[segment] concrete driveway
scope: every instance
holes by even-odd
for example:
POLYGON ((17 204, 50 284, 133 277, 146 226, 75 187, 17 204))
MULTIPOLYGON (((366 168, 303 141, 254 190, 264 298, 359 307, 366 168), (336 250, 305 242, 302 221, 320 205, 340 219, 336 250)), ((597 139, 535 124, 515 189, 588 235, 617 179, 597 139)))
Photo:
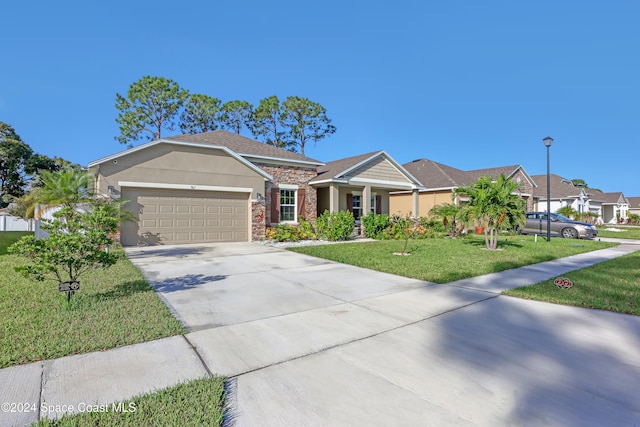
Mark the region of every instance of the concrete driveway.
MULTIPOLYGON (((438 285, 330 262, 256 244, 219 244, 162 248, 128 249, 128 254, 191 332, 186 337, 210 371, 231 377, 229 395, 231 425, 417 425, 640 426, 640 319, 636 317, 502 297, 492 285, 486 291, 460 281, 452 285, 438 285)), ((538 264, 538 273, 564 263, 538 264)), ((616 252, 602 252, 601 257, 618 256, 616 252)), ((548 278, 556 272, 546 271, 548 278)))

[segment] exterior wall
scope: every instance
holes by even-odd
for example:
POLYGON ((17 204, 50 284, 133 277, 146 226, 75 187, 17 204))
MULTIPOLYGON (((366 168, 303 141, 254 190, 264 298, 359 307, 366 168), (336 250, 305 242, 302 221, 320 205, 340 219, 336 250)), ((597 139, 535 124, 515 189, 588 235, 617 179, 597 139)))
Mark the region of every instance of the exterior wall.
POLYGON ((330 211, 330 189, 327 187, 317 188, 317 212, 320 216, 325 210, 330 211))
POLYGON ((407 178, 396 169, 391 162, 383 158, 378 158, 355 170, 349 174, 352 177, 371 179, 384 180, 389 181, 408 182, 407 178))
POLYGON ((114 186, 117 195, 121 190, 117 181, 126 181, 173 184, 200 185, 253 188, 251 199, 257 199, 257 194, 265 191, 265 178, 236 159, 220 150, 197 147, 179 146, 168 144, 158 144, 147 149, 138 151, 99 165, 96 187, 97 194, 108 194, 108 186, 114 186))
MULTIPOLYGON (((452 194, 451 190, 444 190, 440 191, 427 191, 419 193, 419 215, 423 217, 428 216, 430 210, 434 207, 441 204, 453 203, 452 194)), ((400 194, 393 194, 389 196, 390 204, 390 212, 395 214, 406 215, 413 212, 412 195, 411 193, 404 193, 400 194)))
POLYGON ((273 177, 273 181, 266 183, 265 196, 265 211, 266 224, 271 225, 275 225, 271 218, 271 192, 272 188, 277 187, 281 184, 297 185, 300 188, 305 190, 304 218, 314 224, 317 217, 317 192, 315 187, 309 185, 309 181, 317 177, 317 170, 314 168, 306 168, 300 167, 272 165, 257 163, 255 164, 273 177))

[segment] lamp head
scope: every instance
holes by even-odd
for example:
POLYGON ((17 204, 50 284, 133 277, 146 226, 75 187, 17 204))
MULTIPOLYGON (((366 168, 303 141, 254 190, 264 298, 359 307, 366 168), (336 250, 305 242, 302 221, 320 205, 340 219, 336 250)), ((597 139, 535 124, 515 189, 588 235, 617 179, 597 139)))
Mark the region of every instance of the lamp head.
POLYGON ((550 137, 548 136, 543 139, 543 142, 546 147, 550 147, 552 144, 554 140, 550 137))

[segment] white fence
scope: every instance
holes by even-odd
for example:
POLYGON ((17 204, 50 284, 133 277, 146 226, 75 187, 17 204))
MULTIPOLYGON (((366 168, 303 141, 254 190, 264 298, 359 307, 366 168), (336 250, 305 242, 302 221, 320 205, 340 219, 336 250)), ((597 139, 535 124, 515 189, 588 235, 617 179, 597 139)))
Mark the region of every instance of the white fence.
POLYGON ((0 231, 33 231, 34 227, 33 224, 33 220, 25 220, 21 218, 13 216, 7 215, 0 215, 0 231))

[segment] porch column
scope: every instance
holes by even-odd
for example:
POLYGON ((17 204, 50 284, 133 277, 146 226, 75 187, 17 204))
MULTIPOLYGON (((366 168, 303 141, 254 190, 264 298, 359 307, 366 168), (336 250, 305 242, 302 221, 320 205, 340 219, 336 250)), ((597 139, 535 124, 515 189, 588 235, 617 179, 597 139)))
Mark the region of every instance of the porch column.
POLYGON ((419 190, 417 189, 413 189, 412 192, 412 210, 413 216, 417 218, 420 216, 419 207, 419 190))
POLYGON ((363 188, 362 199, 362 216, 364 216, 368 215, 371 211, 371 188, 368 184, 363 188))
POLYGON ((339 211, 339 187, 332 183, 329 186, 329 209, 330 213, 334 213, 339 211))

